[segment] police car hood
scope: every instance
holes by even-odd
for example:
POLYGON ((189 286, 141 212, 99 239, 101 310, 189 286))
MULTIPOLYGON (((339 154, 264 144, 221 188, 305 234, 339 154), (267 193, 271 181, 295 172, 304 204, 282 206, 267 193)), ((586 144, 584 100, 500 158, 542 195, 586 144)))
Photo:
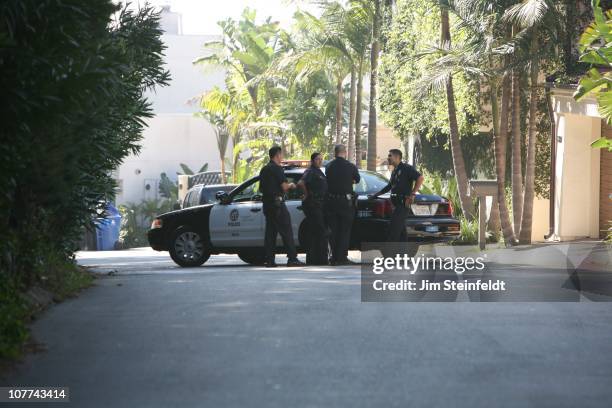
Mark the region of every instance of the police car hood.
POLYGON ((189 213, 195 213, 206 210, 215 205, 217 203, 209 203, 205 204, 188 207, 189 208, 175 210, 161 214, 156 217, 161 219, 170 217, 177 216, 189 213))

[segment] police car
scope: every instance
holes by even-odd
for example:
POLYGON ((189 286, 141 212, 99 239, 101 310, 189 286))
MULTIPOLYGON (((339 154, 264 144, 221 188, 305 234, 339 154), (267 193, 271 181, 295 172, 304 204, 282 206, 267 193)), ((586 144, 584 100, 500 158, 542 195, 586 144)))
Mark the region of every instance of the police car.
MULTIPOLYGON (((216 195, 216 203, 198 205, 160 215, 153 220, 151 228, 148 232, 148 238, 151 248, 160 251, 168 251, 174 262, 183 267, 201 266, 214 254, 237 254, 242 261, 255 265, 263 264, 265 256, 264 245, 265 222, 262 205, 262 196, 259 189, 259 176, 254 176, 229 192, 219 191, 216 195)), ((361 181, 353 187, 358 197, 350 244, 350 249, 360 249, 362 242, 381 242, 386 240, 392 208, 389 193, 373 200, 366 196, 380 191, 389 181, 383 176, 375 172, 360 170, 361 181)), ((406 230, 409 241, 426 242, 436 242, 455 239, 460 235, 459 221, 454 217, 451 201, 436 195, 417 195, 415 201, 411 206, 412 213, 406 220, 406 230)), ((290 213, 294 238, 299 252, 306 252, 306 224, 301 202, 302 190, 296 189, 288 191, 286 205, 290 213)), ((305 170, 305 166, 285 165, 285 174, 289 182, 297 183, 305 170)), ((277 241, 277 253, 285 253, 280 236, 277 241)))

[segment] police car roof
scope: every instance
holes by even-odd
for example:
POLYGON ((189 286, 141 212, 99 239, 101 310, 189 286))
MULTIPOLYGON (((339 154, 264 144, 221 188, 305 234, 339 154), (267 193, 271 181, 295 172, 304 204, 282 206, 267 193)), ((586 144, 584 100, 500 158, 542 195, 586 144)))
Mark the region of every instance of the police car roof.
POLYGON ((191 187, 192 188, 198 187, 211 188, 234 188, 239 185, 237 184, 206 184, 208 185, 201 184, 197 184, 191 187))

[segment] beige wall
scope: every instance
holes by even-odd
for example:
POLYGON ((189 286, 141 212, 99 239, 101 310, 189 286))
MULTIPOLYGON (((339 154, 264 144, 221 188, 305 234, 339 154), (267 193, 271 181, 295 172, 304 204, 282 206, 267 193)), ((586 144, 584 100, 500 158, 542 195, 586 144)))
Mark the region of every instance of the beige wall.
POLYGON ((597 238, 599 234, 599 208, 600 150, 591 148, 590 143, 601 135, 601 118, 580 114, 566 113, 557 114, 557 154, 555 203, 556 209, 555 238, 562 240, 568 240, 585 237, 597 238))
POLYGON ((550 229, 549 222, 550 224, 549 218, 550 210, 549 203, 549 199, 538 198, 536 197, 533 204, 532 235, 531 238, 532 242, 541 242, 545 241, 544 236, 548 234, 550 229))
POLYGON ((381 163, 386 162, 389 149, 399 149, 403 151, 401 140, 395 136, 391 128, 386 127, 384 124, 379 124, 377 127, 377 168, 382 171, 387 171, 387 166, 381 163))

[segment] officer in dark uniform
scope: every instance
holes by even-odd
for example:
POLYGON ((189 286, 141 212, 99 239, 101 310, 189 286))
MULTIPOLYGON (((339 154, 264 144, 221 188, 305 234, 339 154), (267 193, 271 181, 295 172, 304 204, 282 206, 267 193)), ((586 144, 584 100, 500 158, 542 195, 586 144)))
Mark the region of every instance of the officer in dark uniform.
POLYGON ((412 166, 402 161, 402 152, 397 149, 390 149, 388 157, 388 163, 394 168, 389 183, 380 191, 369 198, 375 198, 391 190, 391 198, 394 209, 391 218, 387 241, 392 242, 406 241, 405 219, 409 214, 409 208, 413 201, 424 180, 423 176, 412 166))
POLYGON ((266 220, 265 235, 266 266, 271 267, 276 267, 275 258, 277 234, 280 234, 287 252, 288 261, 286 266, 300 266, 304 264, 297 259, 297 254, 295 246, 289 213, 284 201, 284 195, 287 191, 296 187, 294 183, 288 183, 283 169, 280 165, 282 160, 282 149, 278 146, 273 146, 269 151, 270 162, 264 166, 260 172, 260 187, 263 198, 263 209, 266 220))
POLYGON ((308 230, 308 250, 305 263, 315 265, 327 265, 328 261, 328 238, 329 234, 324 215, 324 204, 328 188, 326 177, 321 169, 323 159, 321 154, 317 152, 311 155, 311 165, 304 173, 298 184, 298 185, 305 193, 302 205, 306 218, 306 226, 308 230))
POLYGON ((334 149, 335 159, 330 162, 326 165, 326 173, 328 185, 328 192, 326 206, 329 226, 331 230, 331 236, 330 241, 332 253, 331 260, 331 265, 342 265, 351 263, 348 259, 348 250, 350 242, 350 234, 353 221, 356 212, 353 188, 353 184, 360 182, 360 176, 357 167, 353 164, 346 160, 346 147, 343 145, 336 145, 334 149))

